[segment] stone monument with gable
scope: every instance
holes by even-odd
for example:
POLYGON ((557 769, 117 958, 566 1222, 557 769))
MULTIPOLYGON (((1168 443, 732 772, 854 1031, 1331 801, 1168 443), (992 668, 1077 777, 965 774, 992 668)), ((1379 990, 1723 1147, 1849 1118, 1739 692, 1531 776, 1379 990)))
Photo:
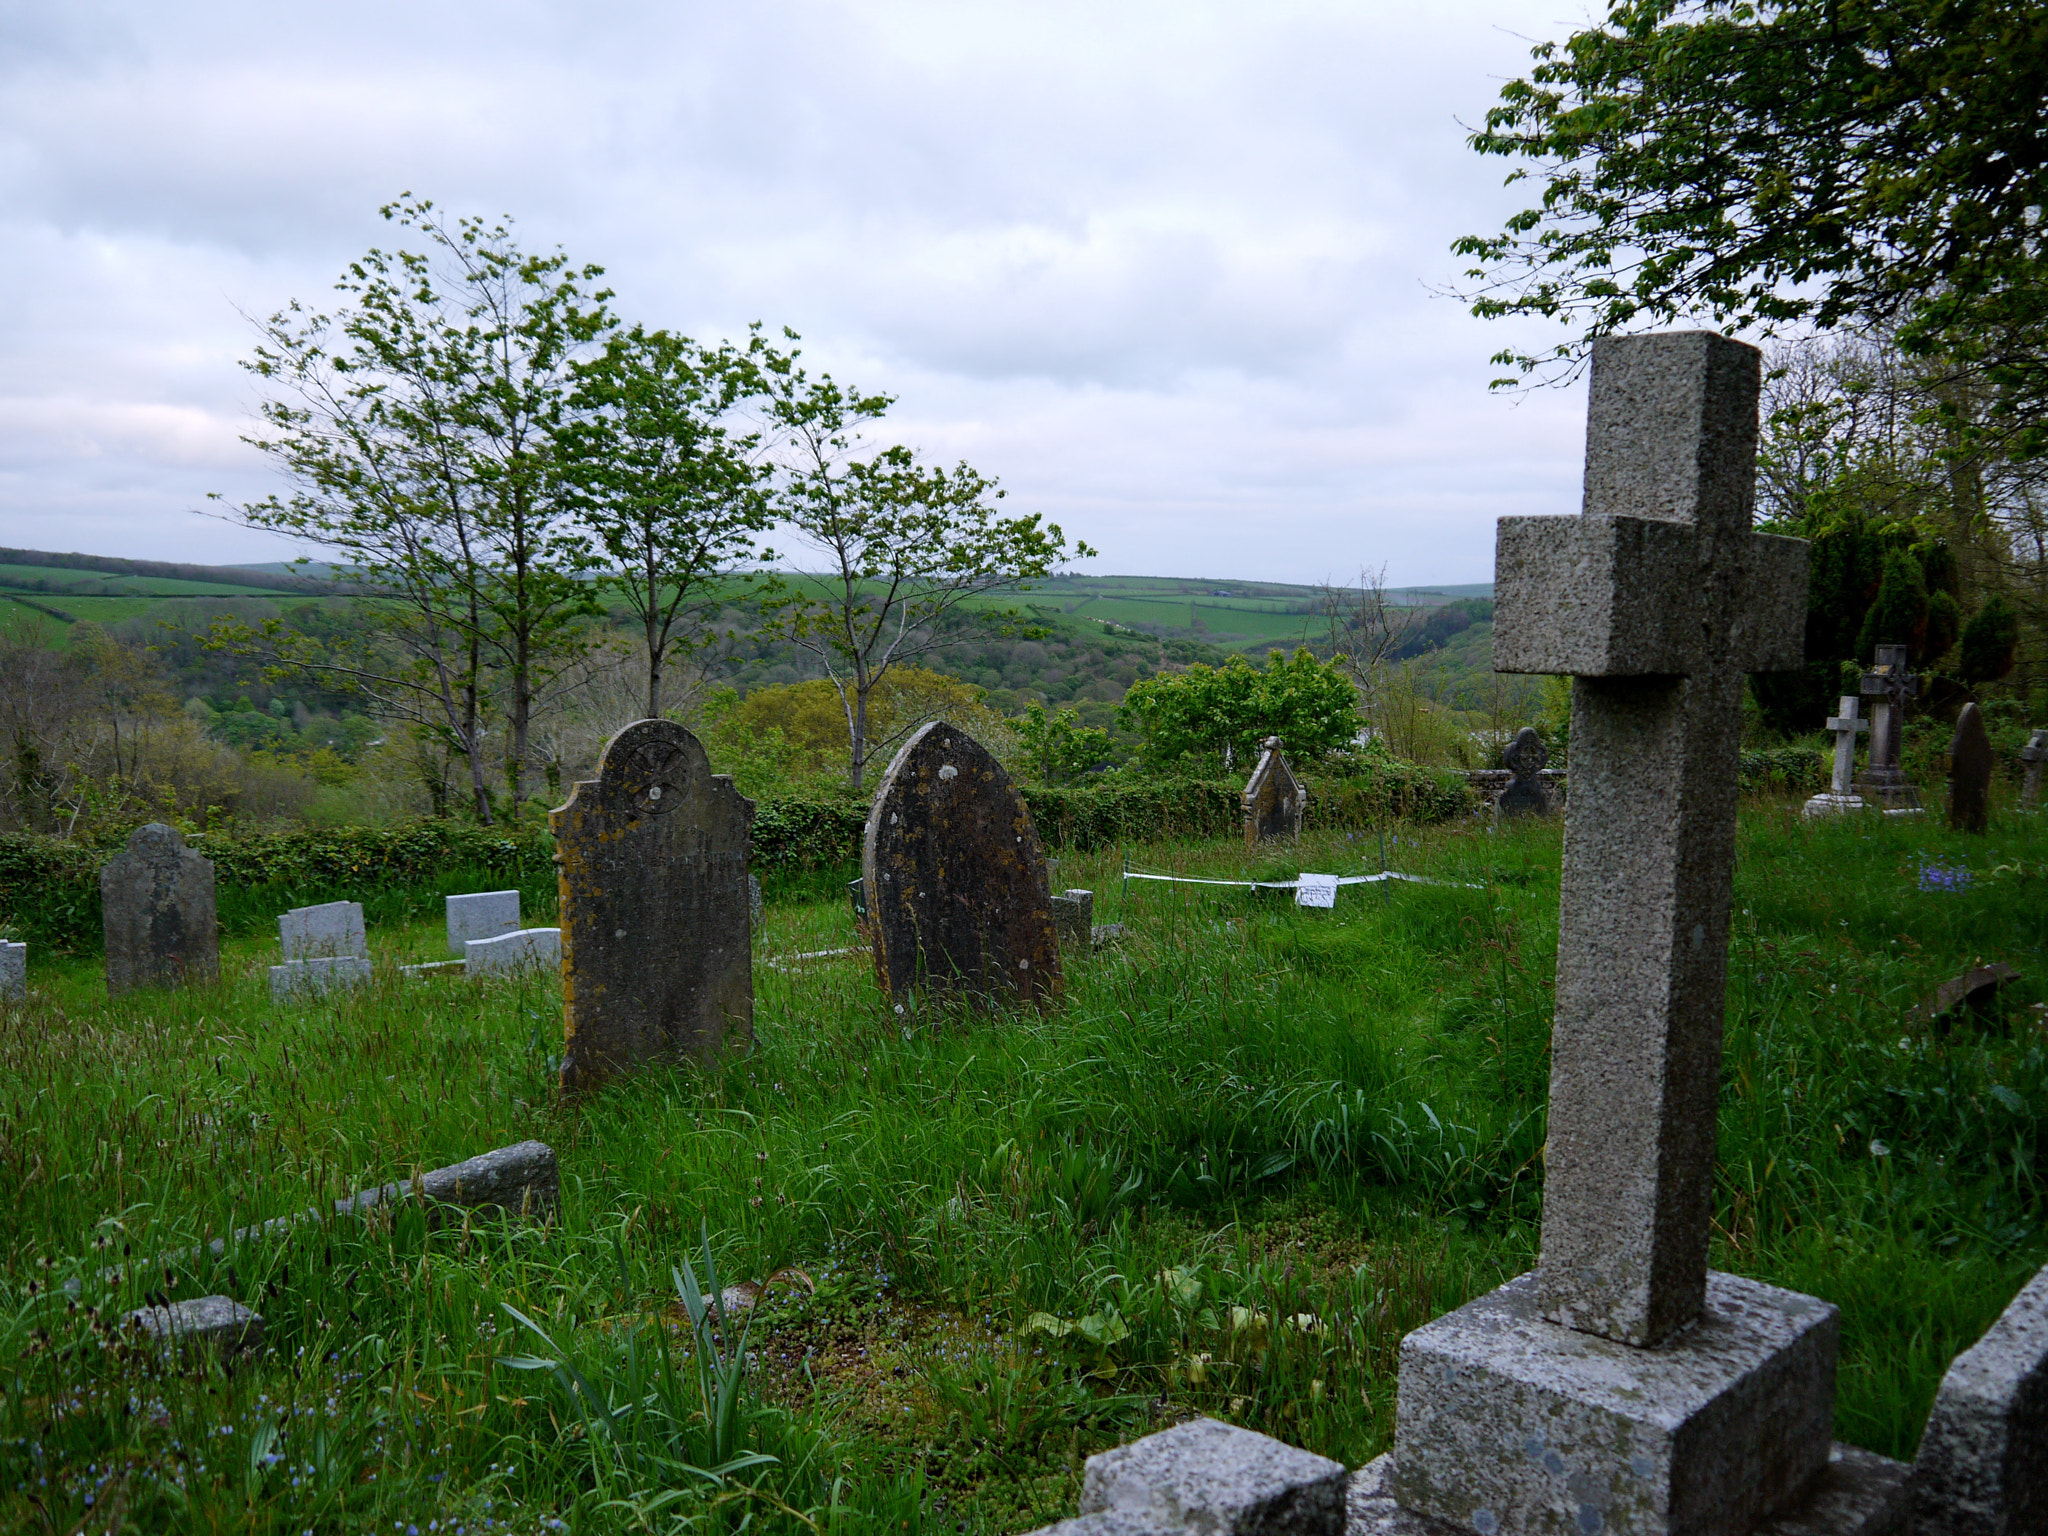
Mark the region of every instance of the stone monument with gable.
POLYGON ((1987 831, 1990 787, 1995 755, 1978 705, 1970 701, 1961 710, 1949 750, 1950 793, 1948 823, 1952 830, 1980 833, 1987 831))
POLYGON ((102 868, 99 878, 103 910, 106 980, 110 996, 141 987, 176 987, 188 982, 211 983, 220 978, 215 870, 212 862, 188 847, 176 828, 152 822, 132 832, 123 850, 102 868))
POLYGON ((1839 697, 1839 714, 1826 720, 1826 728, 1836 736, 1830 791, 1810 797, 1801 813, 1807 818, 1862 809, 1864 805, 1861 796, 1855 793, 1855 747, 1857 734, 1870 730, 1869 723, 1858 717, 1859 697, 1851 694, 1839 697))
POLYGON ((1566 815, 1546 1176, 1539 1268, 1411 1334, 1402 1346, 1395 1444, 1383 1483, 1401 1508, 1467 1532, 1740 1532, 1802 1498, 1829 1467, 1838 1313, 1825 1302, 1708 1269, 1744 673, 1801 664, 1807 546, 1752 532, 1760 353, 1711 332, 1601 339, 1594 350, 1582 516, 1502 519, 1497 540, 1495 669, 1572 676, 1573 788, 1566 815))
POLYGON ((1044 1005, 1060 994, 1063 983, 1046 862, 1028 807, 1001 763, 965 732, 942 720, 921 727, 899 751, 882 779, 864 830, 865 935, 872 943, 879 983, 899 1005, 931 993, 1044 1005))
POLYGON ((1261 756, 1242 794, 1244 833, 1247 844, 1255 846, 1262 841, 1299 837, 1303 826, 1307 797, 1305 789, 1282 754, 1280 736, 1268 736, 1263 742, 1261 756))
POLYGON ((1873 666, 1861 675, 1860 695, 1872 699, 1869 754, 1864 775, 1857 785, 1862 794, 1887 810, 1910 811, 1921 808, 1917 791, 1904 775, 1900 762, 1905 702, 1917 696, 1920 679, 1907 668, 1907 647, 1900 645, 1875 646, 1873 666))
POLYGON ((643 719, 616 734, 603 751, 597 780, 577 782, 566 804, 550 813, 560 890, 560 954, 566 1047, 561 1079, 566 1090, 588 1090, 614 1075, 664 1061, 700 1058, 751 1044, 753 1012, 748 864, 754 803, 737 793, 729 776, 711 774, 706 752, 694 734, 672 721, 643 719))

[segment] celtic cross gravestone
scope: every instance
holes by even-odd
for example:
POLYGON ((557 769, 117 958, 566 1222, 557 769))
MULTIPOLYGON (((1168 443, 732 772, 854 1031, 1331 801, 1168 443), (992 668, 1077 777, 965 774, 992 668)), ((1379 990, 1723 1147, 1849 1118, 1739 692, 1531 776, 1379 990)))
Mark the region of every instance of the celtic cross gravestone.
POLYGON ((1902 645, 1875 646, 1873 666, 1861 675, 1860 693, 1872 699, 1871 740, 1865 774, 1860 784, 1863 793, 1888 809, 1909 810, 1919 808, 1918 792, 1907 780, 1900 765, 1904 709, 1906 702, 1917 696, 1920 679, 1907 668, 1908 648, 1902 645))

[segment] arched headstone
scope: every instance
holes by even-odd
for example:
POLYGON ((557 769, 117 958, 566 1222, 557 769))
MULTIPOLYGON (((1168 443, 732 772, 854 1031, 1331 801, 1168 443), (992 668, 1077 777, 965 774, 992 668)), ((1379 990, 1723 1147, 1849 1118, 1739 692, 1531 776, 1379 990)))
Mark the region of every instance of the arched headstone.
POLYGON ((100 870, 107 987, 111 996, 139 987, 174 987, 190 982, 215 982, 219 975, 215 868, 211 861, 187 847, 181 833, 166 824, 149 823, 132 832, 124 850, 100 870))
POLYGON ((565 1035, 564 1088, 585 1090, 616 1074, 666 1060, 707 1057, 728 1046, 751 1044, 753 1007, 747 859, 755 805, 736 791, 729 776, 711 774, 703 745, 680 724, 645 719, 619 732, 604 749, 597 780, 576 783, 568 803, 550 813, 559 878, 565 1035))
POLYGON ((1950 829, 1981 833, 1987 829, 1989 792, 1994 760, 1993 749, 1978 706, 1973 701, 1962 708, 1950 748, 1950 792, 1949 821, 1950 829))
POLYGON ((1532 727, 1523 727, 1503 752, 1503 763, 1514 775, 1512 782, 1502 791, 1496 802, 1497 814, 1502 817, 1525 815, 1549 816, 1556 813, 1556 802, 1541 773, 1548 761, 1548 751, 1537 732, 1532 727))
POLYGON ((1305 813, 1306 791, 1282 754, 1280 736, 1269 736, 1264 741, 1262 754, 1242 794, 1245 840, 1250 846, 1266 840, 1300 837, 1305 813))
POLYGON ((899 1003, 921 994, 957 994, 1043 1005, 1061 992, 1062 980, 1045 861, 1032 818, 1011 778, 991 754, 963 731, 942 721, 924 726, 901 748, 883 778, 866 825, 862 858, 867 902, 866 932, 872 941, 880 984, 899 1003))

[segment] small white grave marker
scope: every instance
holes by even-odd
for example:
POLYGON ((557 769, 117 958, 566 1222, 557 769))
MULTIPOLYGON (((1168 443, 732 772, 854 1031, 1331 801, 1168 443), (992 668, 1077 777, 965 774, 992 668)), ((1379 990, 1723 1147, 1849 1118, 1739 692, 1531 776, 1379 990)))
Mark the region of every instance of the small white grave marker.
POLYGON ((1330 874, 1303 873, 1298 877, 1296 900, 1298 907, 1330 909, 1334 908, 1340 877, 1330 874))

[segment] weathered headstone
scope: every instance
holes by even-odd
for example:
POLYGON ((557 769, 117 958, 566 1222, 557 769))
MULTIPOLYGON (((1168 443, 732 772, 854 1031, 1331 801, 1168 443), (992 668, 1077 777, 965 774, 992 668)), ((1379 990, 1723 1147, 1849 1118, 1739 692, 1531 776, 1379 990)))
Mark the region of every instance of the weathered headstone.
POLYGON ((0 940, 0 1001, 24 1001, 26 996, 26 965, 27 943, 0 940))
POLYGON ((1548 751, 1537 732, 1532 727, 1523 727, 1503 752, 1503 764, 1514 776, 1512 782, 1502 790, 1496 802, 1496 814, 1502 818, 1524 815, 1553 816, 1557 808, 1555 799, 1541 774, 1548 761, 1548 751))
POLYGON ((1264 740, 1262 754, 1242 794, 1245 841, 1251 846, 1272 839, 1297 838, 1303 830, 1307 793, 1282 754, 1280 737, 1271 735, 1264 740))
POLYGON ((451 895, 446 898, 445 909, 447 944, 452 955, 466 955, 465 945, 471 940, 492 938, 520 929, 520 893, 516 890, 451 895))
POLYGON ((566 1046, 562 1080, 566 1089, 587 1090, 613 1075, 664 1061, 705 1057, 752 1041, 753 1000, 747 864, 755 805, 736 791, 729 776, 713 775, 699 739, 673 721, 643 720, 621 730, 605 747, 597 780, 577 783, 566 805, 550 813, 560 882, 561 957, 566 1046))
POLYGON ((863 869, 869 905, 867 927, 882 988, 899 1005, 932 993, 1045 1004, 1060 993, 1063 983, 1044 858, 1031 815, 1006 771, 986 749, 957 727, 938 720, 921 728, 896 755, 881 782, 864 830, 863 869))
POLYGON ((2020 805, 2031 808, 2040 803, 2044 766, 2048 766, 2048 729, 2035 729, 2020 753, 2021 761, 2027 765, 2020 793, 2020 805))
POLYGON ((1575 518, 1502 518, 1498 529, 1494 668, 1573 676, 1572 787, 1566 818, 1540 1267, 1404 1340, 1390 1487, 1402 1506, 1468 1531, 1632 1531, 1736 1533, 1798 1497, 1829 1464, 1838 1313, 1822 1301, 1707 1270, 1744 674, 1802 664, 1807 545, 1751 532, 1760 353, 1711 332, 1601 339, 1594 346, 1583 514, 1575 518))
POLYGON ((516 972, 521 969, 556 971, 560 967, 561 944, 559 927, 521 930, 466 942, 465 951, 465 969, 470 976, 516 972))
POLYGON ((1950 794, 1948 820, 1951 830, 1981 833, 1987 831, 1990 787, 1994 761, 1993 749, 1978 706, 1973 702, 1963 705, 1949 749, 1950 794))
POLYGON ((1070 947, 1085 952, 1092 946, 1093 891, 1085 889, 1069 889, 1052 897, 1052 909, 1056 934, 1063 949, 1070 947))
POLYGON ((103 910, 106 980, 110 996, 141 987, 175 987, 188 982, 209 983, 219 979, 215 873, 211 861, 187 847, 181 833, 166 824, 150 823, 131 833, 124 850, 102 867, 99 878, 103 910))
POLYGON ((1873 666, 1860 677, 1860 694, 1872 699, 1871 740, 1865 772, 1858 786, 1865 797, 1877 801, 1888 810, 1909 810, 1919 808, 1918 792, 1907 780, 1900 765, 1900 759, 1905 703, 1918 695, 1919 678, 1907 669, 1907 647, 1899 645, 1875 646, 1873 666))
POLYGON ((1861 809, 1864 803, 1854 788, 1855 747, 1857 734, 1870 730, 1869 723, 1858 717, 1859 697, 1845 694, 1839 698, 1839 714, 1826 720, 1826 728, 1835 735, 1834 757, 1830 791, 1812 797, 1805 803, 1802 815, 1810 817, 1861 809))
POLYGON ((282 999, 296 994, 318 996, 337 989, 363 985, 371 979, 362 906, 354 902, 336 902, 290 910, 278 918, 284 963, 268 970, 272 998, 282 999))

